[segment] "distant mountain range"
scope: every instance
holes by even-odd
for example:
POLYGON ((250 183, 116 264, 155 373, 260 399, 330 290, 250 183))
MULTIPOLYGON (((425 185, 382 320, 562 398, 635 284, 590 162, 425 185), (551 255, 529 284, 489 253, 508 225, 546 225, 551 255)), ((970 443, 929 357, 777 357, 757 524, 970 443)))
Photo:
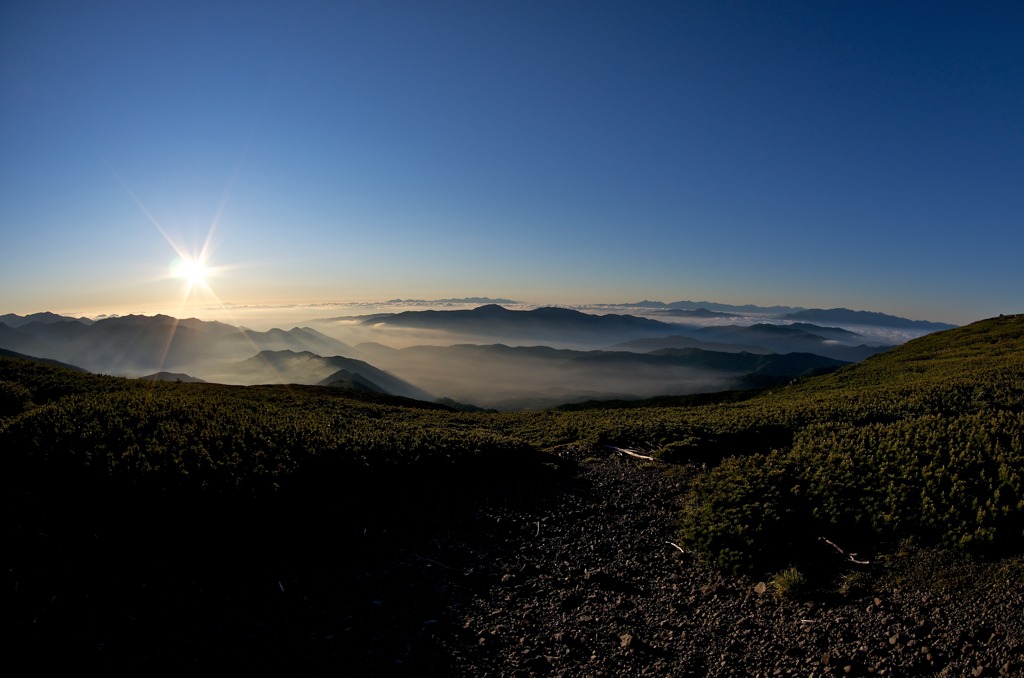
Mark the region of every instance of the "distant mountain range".
POLYGON ((696 314, 706 311, 773 316, 780 320, 799 320, 880 327, 934 331, 954 328, 956 325, 946 323, 909 319, 877 312, 851 310, 844 308, 822 309, 807 309, 803 307, 742 305, 723 304, 705 301, 680 301, 667 303, 658 301, 645 300, 628 304, 616 304, 608 306, 636 309, 673 309, 690 310, 696 314))
MULTIPOLYGON (((819 326, 800 322, 782 325, 762 323, 751 326, 688 325, 619 314, 596 315, 563 308, 541 308, 529 311, 509 310, 497 305, 487 305, 472 310, 430 311, 410 311, 394 314, 380 314, 364 318, 364 324, 440 331, 466 338, 496 337, 505 341, 550 343, 554 337, 563 346, 574 343, 582 347, 609 347, 624 350, 645 352, 661 348, 698 348, 730 352, 773 353, 807 352, 844 361, 855 362, 886 349, 888 345, 872 345, 863 335, 840 328, 819 326)), ((689 318, 728 318, 737 316, 701 309, 690 311, 671 309, 662 312, 689 318)))
POLYGON ((783 319, 805 320, 810 321, 898 328, 917 329, 929 331, 937 331, 956 328, 952 324, 919 320, 911 320, 882 313, 865 311, 855 311, 843 308, 826 309, 814 309, 804 310, 784 315, 783 319))
POLYGON ((752 325, 735 324, 748 306, 715 311, 702 302, 694 308, 676 308, 689 302, 642 302, 646 313, 666 320, 617 313, 599 314, 558 307, 512 310, 491 302, 469 310, 428 310, 378 314, 317 325, 351 340, 355 346, 307 326, 259 332, 223 323, 163 316, 111 316, 94 321, 46 313, 0 316, 0 352, 36 357, 96 372, 152 379, 252 384, 298 384, 336 386, 433 402, 444 398, 496 409, 543 407, 584 400, 645 398, 662 395, 681 395, 766 385, 858 361, 891 348, 882 342, 949 326, 845 309, 791 311, 752 325), (381 342, 400 337, 407 348, 392 348, 381 342), (815 324, 827 321, 854 329, 815 324), (894 328, 881 333, 869 328, 880 326, 894 328))
POLYGON ((717 351, 731 353, 746 352, 756 354, 768 354, 776 352, 763 346, 743 343, 731 343, 703 340, 690 336, 677 334, 661 337, 638 339, 612 345, 609 350, 627 351, 646 353, 665 348, 697 348, 709 351, 717 351))
POLYGON ((474 337, 497 337, 508 340, 566 344, 575 342, 606 345, 611 341, 623 341, 628 339, 669 334, 678 330, 676 325, 630 315, 607 314, 599 315, 558 307, 544 307, 526 311, 510 310, 494 303, 469 310, 435 310, 413 311, 367 316, 363 324, 440 331, 474 337))
POLYGON ((721 343, 751 343, 778 353, 807 352, 849 362, 856 362, 891 348, 891 346, 870 346, 863 343, 864 336, 839 328, 824 327, 803 323, 795 323, 791 325, 776 325, 760 323, 749 326, 711 326, 693 330, 691 336, 721 343))
POLYGON ((94 321, 87 318, 74 318, 49 312, 41 312, 22 316, 15 314, 8 314, 0 315, 0 322, 10 327, 17 327, 34 322, 43 323, 72 322, 78 322, 86 324, 90 324, 94 321))
POLYGON ((751 304, 738 305, 726 304, 708 301, 678 301, 666 303, 659 301, 644 300, 633 303, 609 305, 634 308, 706 309, 714 311, 747 314, 759 314, 778 315, 806 310, 802 307, 776 306, 764 307, 751 304))
MULTIPOLYGON (((564 342, 592 340, 598 335, 605 340, 615 335, 632 338, 650 337, 679 331, 680 323, 666 322, 628 314, 598 314, 557 307, 543 307, 528 311, 510 310, 496 304, 489 304, 470 310, 430 310, 375 314, 361 318, 365 324, 436 330, 475 336, 498 336, 508 338, 560 339, 564 342)), ((790 326, 821 329, 819 325, 805 324, 810 321, 930 332, 955 327, 946 323, 912 320, 880 313, 837 308, 828 310, 819 309, 801 310, 777 314, 773 319, 790 326)), ((688 303, 637 302, 636 308, 648 303, 647 313, 667 317, 700 320, 741 317, 736 313, 712 310, 705 306, 688 309, 679 308, 675 305, 688 303)), ((756 309, 763 314, 771 309, 787 311, 788 307, 732 307, 736 311, 756 309)), ((833 332, 828 338, 845 341, 853 334, 835 336, 841 328, 832 328, 833 332)), ((765 322, 765 326, 781 326, 765 322)))
POLYGON ((706 308, 689 309, 670 308, 655 310, 653 313, 661 316, 704 319, 709 318, 736 318, 741 316, 735 314, 716 311, 712 311, 706 308))
POLYGON ((251 356, 261 350, 306 350, 329 355, 348 352, 348 345, 310 328, 276 329, 258 332, 222 323, 190 319, 180 320, 164 315, 150 316, 131 315, 107 318, 89 323, 73 319, 29 319, 25 323, 6 315, 16 326, 0 322, 0 347, 41 358, 47 358, 79 366, 90 371, 114 374, 148 374, 165 371, 195 372, 196 368, 251 356))
POLYGON ((465 297, 463 298, 450 298, 431 300, 409 299, 392 299, 385 303, 394 304, 509 304, 514 305, 523 303, 515 300, 500 298, 476 297, 465 297))
POLYGON ((616 345, 613 349, 645 352, 663 348, 701 348, 708 350, 731 352, 772 353, 807 352, 850 361, 858 361, 888 348, 890 346, 867 346, 863 335, 839 328, 825 327, 804 323, 794 323, 787 325, 775 325, 760 323, 748 326, 731 325, 699 327, 681 327, 687 334, 636 340, 616 345))
POLYGON ((713 351, 762 353, 789 353, 793 352, 810 353, 848 362, 855 362, 892 348, 887 345, 866 345, 861 335, 838 328, 829 328, 801 323, 789 325, 758 324, 750 326, 715 326, 687 329, 687 333, 662 337, 635 340, 618 344, 613 349, 646 352, 670 348, 699 348, 713 351))

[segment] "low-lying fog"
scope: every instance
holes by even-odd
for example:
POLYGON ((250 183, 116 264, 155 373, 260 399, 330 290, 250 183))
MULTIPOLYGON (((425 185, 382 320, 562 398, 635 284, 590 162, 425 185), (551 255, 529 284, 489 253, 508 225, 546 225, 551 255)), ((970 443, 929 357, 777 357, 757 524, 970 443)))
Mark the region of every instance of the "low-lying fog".
POLYGON ((591 354, 538 347, 511 347, 500 345, 421 346, 397 350, 378 345, 363 344, 354 348, 366 361, 403 378, 429 392, 486 408, 509 409, 545 407, 584 400, 652 397, 658 395, 676 395, 723 390, 734 387, 744 372, 738 370, 728 371, 662 364, 645 364, 631 359, 635 354, 622 352, 623 360, 616 360, 614 354, 599 353, 593 360, 591 354))
POLYGON ((468 404, 499 409, 548 406, 590 399, 639 398, 723 390, 751 384, 749 375, 777 380, 835 366, 835 361, 852 362, 926 333, 926 329, 796 321, 765 313, 744 313, 634 306, 544 307, 501 300, 500 306, 482 300, 434 302, 399 300, 384 303, 289 306, 236 306, 190 310, 201 322, 149 317, 124 317, 91 324, 36 324, 4 329, 0 348, 74 364, 98 372, 136 376, 169 371, 225 383, 325 383, 374 388, 412 397, 447 398, 468 404), (457 313, 410 313, 406 311, 461 311, 457 313), (808 357, 779 358, 791 354, 813 354, 808 357))

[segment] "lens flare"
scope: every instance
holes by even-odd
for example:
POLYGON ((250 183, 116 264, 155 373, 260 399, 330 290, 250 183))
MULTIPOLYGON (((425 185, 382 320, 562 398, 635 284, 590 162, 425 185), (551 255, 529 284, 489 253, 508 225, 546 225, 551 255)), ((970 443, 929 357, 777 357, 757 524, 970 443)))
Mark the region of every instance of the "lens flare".
POLYGON ((184 280, 188 291, 197 286, 205 287, 211 270, 201 258, 196 258, 185 256, 174 259, 172 266, 173 276, 184 280))

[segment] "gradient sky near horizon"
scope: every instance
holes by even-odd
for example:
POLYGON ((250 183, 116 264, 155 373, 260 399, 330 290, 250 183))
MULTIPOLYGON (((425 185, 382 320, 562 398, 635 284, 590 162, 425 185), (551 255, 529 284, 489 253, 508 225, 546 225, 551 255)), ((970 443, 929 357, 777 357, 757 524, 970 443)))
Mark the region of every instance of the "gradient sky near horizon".
POLYGON ((265 304, 477 296, 572 304, 684 299, 862 309, 957 323, 1024 310, 1024 5, 1018 2, 216 2, 40 2, 4 2, 0 16, 0 312, 144 312, 197 303, 265 304), (212 274, 186 298, 182 280, 169 276, 175 256, 205 249, 212 274))

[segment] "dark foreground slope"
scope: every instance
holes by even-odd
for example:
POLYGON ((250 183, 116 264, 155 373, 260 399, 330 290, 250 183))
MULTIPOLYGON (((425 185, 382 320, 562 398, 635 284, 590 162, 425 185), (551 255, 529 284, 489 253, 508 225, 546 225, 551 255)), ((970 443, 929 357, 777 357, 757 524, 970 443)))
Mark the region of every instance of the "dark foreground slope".
MULTIPOLYGON (((138 381, 78 374, 24 361, 0 360, 0 391, 6 416, 0 434, 5 466, 2 478, 6 628, 12 629, 7 643, 25 663, 44 671, 49 664, 101 667, 116 671, 181 670, 200 665, 233 672, 257 670, 297 676, 351 670, 355 676, 375 673, 390 662, 391 645, 368 649, 366 633, 377 634, 379 601, 365 597, 388 550, 382 544, 395 533, 419 534, 435 515, 439 496, 452 507, 485 489, 497 491, 527 471, 533 484, 544 478, 535 453, 520 442, 483 430, 476 421, 456 419, 449 408, 367 392, 303 386, 249 387, 138 381)), ((421 666, 440 667, 436 659, 423 658, 421 666)))
POLYGON ((103 667, 115 672, 198 666, 299 675, 640 675, 873 674, 1020 675, 1024 633, 1024 570, 1020 556, 1023 465, 1019 419, 1024 408, 1024 318, 1000 318, 927 337, 863 363, 746 400, 664 407, 665 401, 621 407, 510 414, 472 414, 380 394, 312 387, 228 387, 205 384, 150 383, 80 374, 28 361, 0 359, 0 446, 3 450, 5 613, 9 645, 18 660, 103 667), (656 463, 617 454, 614 446, 652 452, 656 463), (856 564, 817 537, 859 553, 856 564))

